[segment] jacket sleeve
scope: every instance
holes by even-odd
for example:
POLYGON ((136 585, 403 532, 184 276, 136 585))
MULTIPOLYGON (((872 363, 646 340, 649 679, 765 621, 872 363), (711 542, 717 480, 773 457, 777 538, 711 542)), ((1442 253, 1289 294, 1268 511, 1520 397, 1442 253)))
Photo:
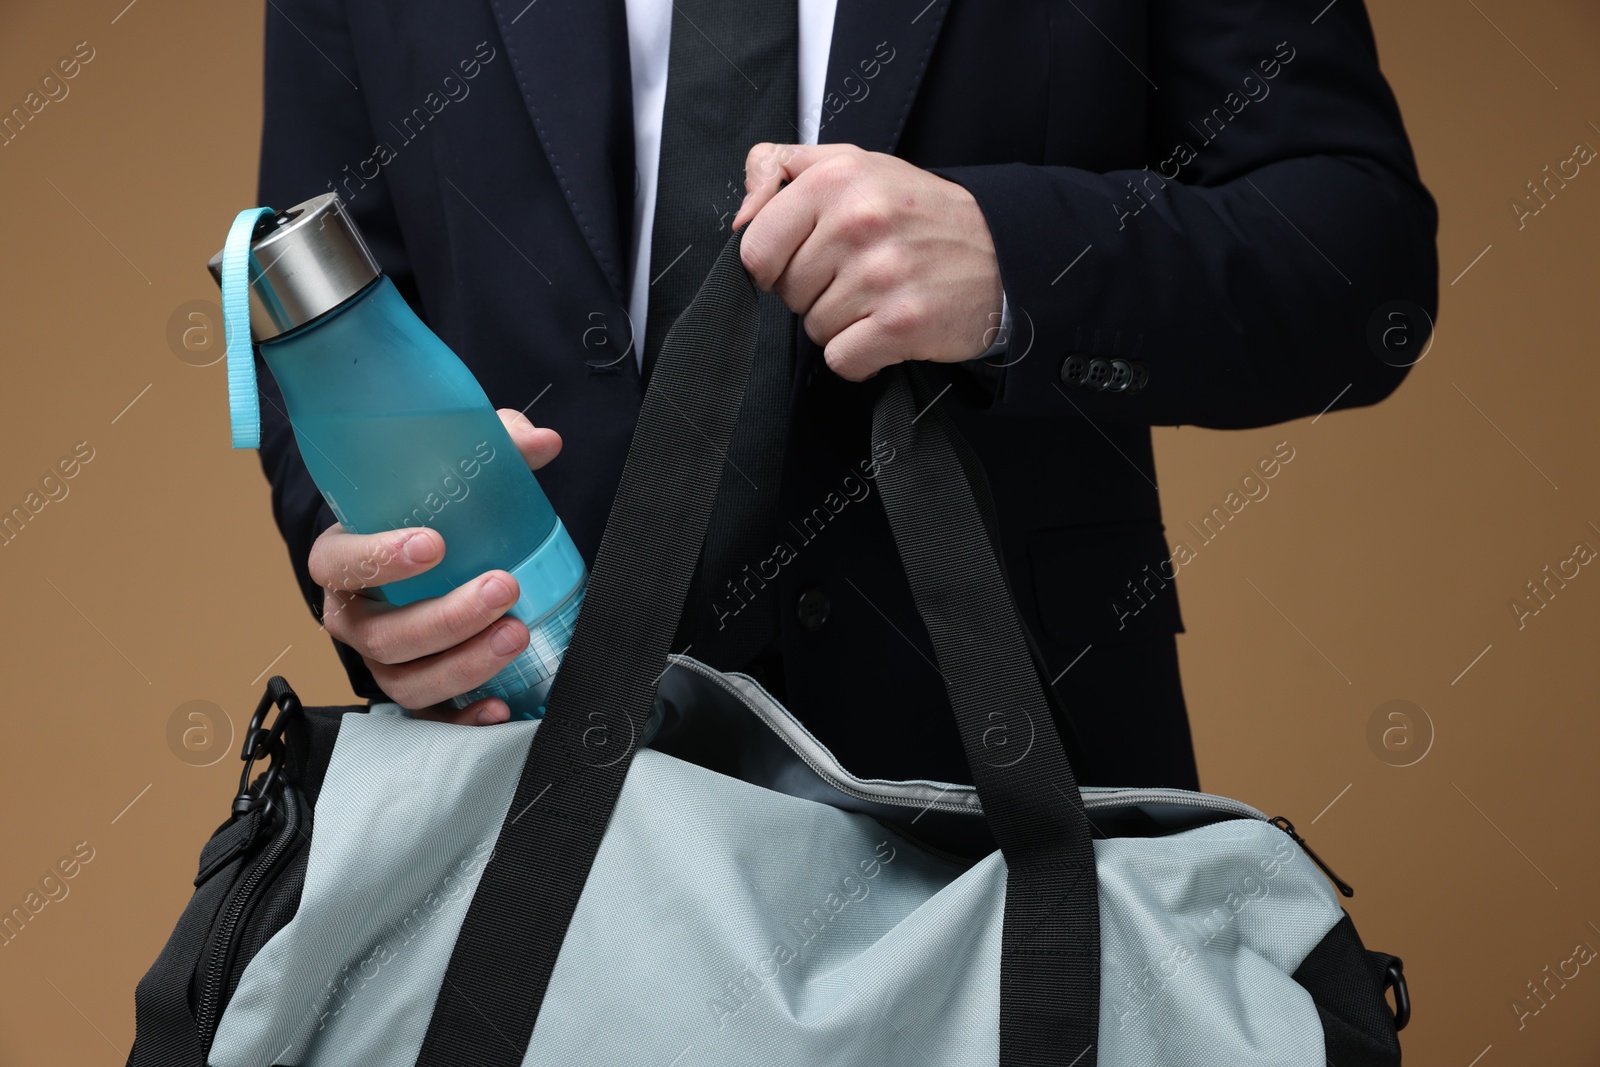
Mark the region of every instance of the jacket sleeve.
POLYGON ((1420 179, 1394 98, 1378 68, 1375 41, 1361 0, 1337 0, 1313 20, 1315 5, 1245 0, 1155 0, 1148 15, 1149 136, 1144 169, 1096 173, 1064 166, 1006 165, 940 168, 937 172, 973 193, 990 226, 1015 324, 1004 370, 993 383, 991 412, 1129 423, 1246 427, 1377 402, 1394 390, 1429 337, 1437 305, 1436 208, 1420 179))
MULTIPOLYGON (((409 302, 421 313, 399 225, 381 175, 373 180, 375 140, 349 31, 338 0, 279 0, 266 6, 264 114, 257 202, 281 209, 333 190, 342 196, 380 264, 409 302)), ((287 546, 292 569, 313 615, 320 620, 324 593, 309 576, 308 559, 312 542, 336 520, 304 466, 277 384, 258 355, 256 364, 262 400, 260 460, 271 486, 274 517, 287 546)), ((334 644, 358 696, 386 699, 358 654, 338 641, 334 644)))

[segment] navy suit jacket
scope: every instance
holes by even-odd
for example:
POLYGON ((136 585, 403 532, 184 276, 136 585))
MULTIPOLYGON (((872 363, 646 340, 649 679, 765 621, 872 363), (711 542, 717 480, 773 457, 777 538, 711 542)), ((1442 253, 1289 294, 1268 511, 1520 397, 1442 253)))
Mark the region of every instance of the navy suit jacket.
MULTIPOLYGON (((1016 326, 1002 371, 931 367, 991 480, 1005 565, 1016 601, 1073 719, 1087 759, 1079 777, 1099 784, 1198 784, 1177 671, 1173 548, 1227 522, 1163 534, 1149 426, 1252 427, 1383 399, 1405 375, 1369 343, 1375 315, 1406 300, 1419 346, 1437 305, 1436 209, 1419 176, 1359 0, 885 0, 838 0, 819 139, 898 155, 970 189, 988 220, 1016 326)), ((421 316, 472 368, 492 401, 560 431, 565 449, 538 477, 586 558, 593 560, 643 394, 625 309, 635 188, 629 60, 623 0, 279 0, 268 6, 261 202, 281 208, 333 188, 343 194, 383 267, 421 316)), ((789 705, 858 775, 970 780, 933 659, 878 502, 840 493, 870 453, 867 428, 875 387, 840 381, 801 336, 781 508, 795 527, 794 556, 759 595, 779 598, 789 705)), ((307 475, 266 373, 262 458, 292 564, 314 613, 322 600, 305 567, 311 543, 334 519, 307 475)), ((357 693, 381 695, 357 656, 340 646, 357 693)), ((726 210, 742 191, 730 174, 726 210)))

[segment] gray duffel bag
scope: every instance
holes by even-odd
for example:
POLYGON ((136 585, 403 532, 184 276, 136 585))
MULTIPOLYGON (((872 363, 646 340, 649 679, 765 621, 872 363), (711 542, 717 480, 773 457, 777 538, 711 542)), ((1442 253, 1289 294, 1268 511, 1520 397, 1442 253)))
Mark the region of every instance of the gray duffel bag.
POLYGON ((858 779, 752 679, 669 654, 756 345, 756 295, 739 262, 736 236, 669 337, 655 372, 581 613, 543 720, 474 729, 412 719, 396 706, 303 709, 283 679, 273 678, 245 741, 246 771, 232 816, 204 848, 193 900, 137 993, 133 1067, 544 1065, 942 1067, 1399 1064, 1397 1033, 1410 1011, 1399 959, 1364 949, 1334 890, 1290 825, 1231 799, 1175 790, 1078 787, 992 544, 992 511, 979 469, 914 368, 889 369, 873 423, 879 491, 952 703, 976 786, 858 779))

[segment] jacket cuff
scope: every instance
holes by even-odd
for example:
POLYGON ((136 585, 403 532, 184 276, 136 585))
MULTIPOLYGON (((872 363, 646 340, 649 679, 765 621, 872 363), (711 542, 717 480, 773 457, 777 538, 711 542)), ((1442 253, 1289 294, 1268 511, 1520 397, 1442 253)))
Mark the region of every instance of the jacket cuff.
POLYGON ((1086 394, 1105 393, 1118 400, 1136 394, 1148 384, 1151 372, 1140 355, 1145 341, 1143 331, 1109 328, 1087 323, 1081 313, 1092 306, 1107 311, 1093 281, 1096 275, 1080 262, 1096 243, 1111 243, 1097 229, 1116 230, 1117 221, 1108 210, 1105 219, 1084 218, 1084 205, 1063 196, 1060 187, 1027 165, 1009 165, 942 169, 935 172, 969 190, 983 212, 996 248, 1005 300, 1004 342, 966 365, 990 390, 995 408, 1018 414, 1059 413, 1070 410, 1061 396, 1082 404, 1086 394))

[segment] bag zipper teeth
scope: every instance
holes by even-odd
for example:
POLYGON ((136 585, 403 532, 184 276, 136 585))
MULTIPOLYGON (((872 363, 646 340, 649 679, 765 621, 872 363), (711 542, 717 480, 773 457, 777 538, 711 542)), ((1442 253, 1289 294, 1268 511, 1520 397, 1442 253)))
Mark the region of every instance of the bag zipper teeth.
MULTIPOLYGON (((1219 796, 1185 790, 1154 787, 1091 787, 1080 790, 1086 810, 1154 801, 1223 812, 1242 818, 1269 821, 1266 814, 1242 802, 1219 796)), ((820 766, 780 732, 780 736, 796 755, 832 787, 859 800, 909 808, 923 806, 914 800, 904 800, 866 793, 841 780, 833 770, 820 766)), ((711 669, 688 657, 676 660, 678 666, 687 667, 723 688, 742 702, 749 704, 744 694, 711 669)), ((975 809, 957 802, 936 800, 923 808, 961 814, 975 813, 975 809)), ((951 786, 964 792, 972 792, 971 786, 951 786)))
MULTIPOLYGON (((1085 811, 1154 802, 1217 811, 1235 817, 1264 822, 1284 832, 1301 847, 1344 896, 1353 896, 1353 890, 1329 868, 1285 819, 1273 818, 1245 803, 1225 797, 1185 790, 1154 787, 1090 787, 1079 789, 1085 811)), ((904 801, 867 794, 850 786, 831 770, 820 766, 778 730, 785 743, 830 786, 859 800, 908 808, 916 806, 916 801, 904 801)), ((749 702, 741 692, 729 684, 719 673, 685 656, 678 663, 690 667, 729 692, 748 706, 749 702)), ((937 798, 922 809, 972 814, 973 808, 952 802, 942 802, 937 798)), ((953 787, 967 791, 973 787, 953 787)))
POLYGON ((237 923, 256 886, 293 842, 298 830, 298 809, 292 790, 285 788, 280 795, 285 806, 285 826, 230 897, 227 912, 218 928, 218 935, 212 951, 207 980, 196 1012, 202 1049, 208 1052, 219 1020, 214 1018, 226 981, 225 965, 231 949, 237 923))
POLYGON ((1085 809, 1111 807, 1150 802, 1160 802, 1224 812, 1243 818, 1268 821, 1266 814, 1243 802, 1224 797, 1185 790, 1153 787, 1125 788, 1086 787, 1082 791, 1085 809))
MULTIPOLYGON (((902 800, 866 792, 851 785, 840 777, 835 770, 820 765, 781 731, 775 730, 781 740, 829 786, 857 800, 907 808, 920 807, 924 810, 934 810, 962 814, 971 814, 981 810, 956 802, 942 801, 937 797, 930 803, 924 806, 913 800, 902 800)), ((730 684, 715 670, 687 657, 679 657, 675 664, 693 670, 725 690, 748 707, 749 702, 745 694, 730 684)), ((951 786, 939 792, 940 797, 951 788, 971 793, 973 787, 951 786)))

